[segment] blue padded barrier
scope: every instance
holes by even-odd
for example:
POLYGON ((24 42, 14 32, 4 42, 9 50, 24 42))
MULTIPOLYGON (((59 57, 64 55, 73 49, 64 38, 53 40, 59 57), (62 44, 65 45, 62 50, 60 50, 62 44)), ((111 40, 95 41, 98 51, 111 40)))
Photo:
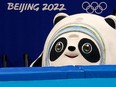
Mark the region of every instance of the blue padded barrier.
POLYGON ((80 66, 80 69, 83 70, 84 74, 85 74, 85 78, 116 78, 116 65, 102 65, 100 66, 80 66))
POLYGON ((116 65, 104 65, 100 66, 73 66, 57 67, 39 67, 27 68, 21 67, 23 68, 1 68, 0 71, 0 81, 23 81, 27 80, 25 81, 32 80, 49 80, 64 79, 72 79, 87 78, 116 78, 116 65))
POLYGON ((35 68, 1 68, 0 71, 0 81, 12 81, 27 80, 46 80, 57 79, 61 79, 76 78, 84 78, 83 74, 84 75, 82 70, 79 69, 79 67, 68 66, 66 67, 47 67, 41 68, 43 67, 35 68))

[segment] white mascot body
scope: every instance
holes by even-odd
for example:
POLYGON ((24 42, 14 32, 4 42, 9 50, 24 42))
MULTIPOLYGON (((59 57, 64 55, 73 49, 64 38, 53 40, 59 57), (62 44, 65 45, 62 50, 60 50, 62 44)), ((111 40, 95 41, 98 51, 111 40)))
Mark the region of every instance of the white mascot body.
POLYGON ((112 64, 116 64, 116 29, 116 19, 114 16, 102 17, 97 15, 85 13, 77 14, 69 16, 67 14, 63 13, 58 13, 54 18, 53 23, 54 21, 54 26, 50 33, 49 34, 46 40, 42 54, 31 64, 31 68, 33 66, 55 66, 78 65, 95 65, 112 64))

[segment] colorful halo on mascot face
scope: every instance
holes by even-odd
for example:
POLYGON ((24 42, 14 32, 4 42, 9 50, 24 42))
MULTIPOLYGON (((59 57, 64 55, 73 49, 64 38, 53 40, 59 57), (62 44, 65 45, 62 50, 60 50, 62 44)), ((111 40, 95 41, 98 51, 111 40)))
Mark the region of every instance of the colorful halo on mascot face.
POLYGON ((47 46, 46 52, 47 51, 44 55, 45 55, 45 61, 44 59, 45 63, 44 62, 43 66, 51 66, 50 63, 50 52, 52 48, 52 45, 57 38, 62 35, 69 32, 80 32, 85 34, 89 36, 96 41, 97 44, 99 48, 100 54, 100 60, 99 65, 106 63, 105 62, 105 57, 106 55, 105 50, 105 46, 101 36, 100 35, 98 31, 94 28, 88 25, 84 24, 69 24, 65 25, 64 27, 62 27, 55 32, 52 36, 52 37, 49 42, 47 46))

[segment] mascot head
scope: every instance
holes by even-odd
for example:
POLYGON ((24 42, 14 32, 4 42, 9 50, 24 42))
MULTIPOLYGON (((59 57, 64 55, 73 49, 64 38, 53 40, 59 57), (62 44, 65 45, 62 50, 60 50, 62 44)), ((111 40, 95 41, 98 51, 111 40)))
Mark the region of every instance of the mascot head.
POLYGON ((53 28, 49 34, 46 40, 42 54, 30 65, 33 66, 57 66, 76 65, 92 65, 111 64, 115 64, 116 62, 116 39, 115 40, 116 34, 116 19, 114 16, 102 17, 97 15, 85 13, 68 16, 67 14, 63 13, 59 13, 54 17, 53 24, 54 22, 54 26, 53 28))

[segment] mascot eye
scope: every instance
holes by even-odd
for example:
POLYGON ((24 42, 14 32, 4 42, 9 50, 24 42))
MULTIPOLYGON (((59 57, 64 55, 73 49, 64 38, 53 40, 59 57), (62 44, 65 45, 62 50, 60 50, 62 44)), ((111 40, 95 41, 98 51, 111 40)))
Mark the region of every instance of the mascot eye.
POLYGON ((64 46, 62 42, 61 41, 57 43, 55 47, 55 51, 57 52, 61 52, 63 50, 64 46))
POLYGON ((63 37, 61 38, 60 38, 57 40, 55 42, 52 47, 51 51, 50 52, 50 61, 54 61, 60 57, 66 48, 67 44, 67 39, 63 37))
POLYGON ((97 47, 96 43, 90 39, 86 38, 82 38, 84 39, 81 39, 78 45, 79 50, 83 57, 88 61, 92 63, 95 63, 99 61, 100 60, 100 56, 99 47, 97 47))
POLYGON ((82 45, 82 49, 83 53, 87 54, 91 53, 92 49, 92 45, 89 43, 85 43, 82 45))

